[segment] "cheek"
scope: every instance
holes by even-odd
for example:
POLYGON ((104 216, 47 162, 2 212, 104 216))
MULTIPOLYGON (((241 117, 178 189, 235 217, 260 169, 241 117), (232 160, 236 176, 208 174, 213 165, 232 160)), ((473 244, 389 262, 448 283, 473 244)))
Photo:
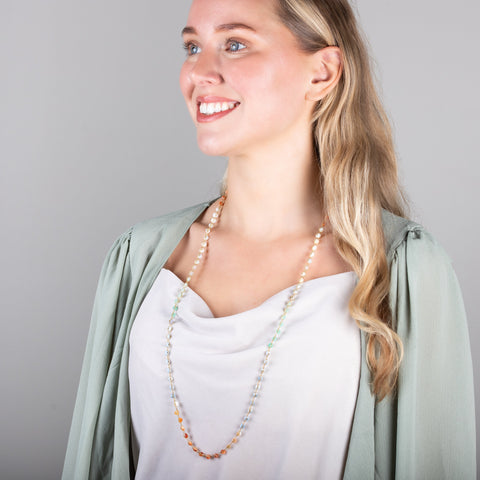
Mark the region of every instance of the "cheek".
POLYGON ((184 97, 187 102, 191 97, 193 90, 193 86, 190 80, 190 76, 189 67, 185 62, 181 69, 179 79, 180 88, 182 93, 184 97))
POLYGON ((295 109, 305 103, 305 77, 302 66, 290 58, 278 57, 273 61, 266 62, 261 57, 249 59, 248 63, 240 64, 229 72, 229 83, 234 85, 239 94, 247 100, 246 108, 256 110, 262 109, 264 116, 270 112, 272 116, 278 115, 278 110, 285 109, 286 104, 291 109, 295 109))

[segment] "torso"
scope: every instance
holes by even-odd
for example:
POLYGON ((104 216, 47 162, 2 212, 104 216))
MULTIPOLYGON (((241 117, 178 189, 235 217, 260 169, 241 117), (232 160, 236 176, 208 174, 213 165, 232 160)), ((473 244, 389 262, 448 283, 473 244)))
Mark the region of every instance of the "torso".
MULTIPOLYGON (((221 229, 220 225, 212 231, 207 254, 201 263, 190 285, 205 301, 214 315, 219 317, 235 314, 256 307, 276 293, 297 283, 310 251, 317 226, 313 226, 310 234, 291 236, 273 241, 246 240, 221 229)), ((190 228, 164 266, 178 276, 181 280, 185 281, 195 259, 207 225, 213 211, 211 206, 190 228)), ((313 262, 307 274, 307 280, 350 271, 351 267, 342 259, 335 248, 332 234, 327 232, 321 239, 313 262)))
MULTIPOLYGON (((194 455, 179 427, 170 396, 169 381, 165 363, 166 331, 174 299, 182 283, 172 272, 162 269, 138 311, 129 340, 129 379, 133 434, 132 444, 136 468, 136 479, 204 479, 215 480, 256 479, 341 479, 343 471, 357 395, 360 370, 360 339, 358 327, 349 315, 347 305, 357 279, 353 272, 306 281, 294 308, 290 310, 279 340, 274 349, 254 411, 238 444, 219 460, 207 461, 194 455)), ((278 325, 279 316, 290 292, 286 288, 256 308, 232 316, 214 317, 203 299, 190 290, 181 303, 174 326, 171 357, 177 393, 188 434, 203 453, 212 454, 224 448, 240 424, 247 408, 267 344, 278 325)))

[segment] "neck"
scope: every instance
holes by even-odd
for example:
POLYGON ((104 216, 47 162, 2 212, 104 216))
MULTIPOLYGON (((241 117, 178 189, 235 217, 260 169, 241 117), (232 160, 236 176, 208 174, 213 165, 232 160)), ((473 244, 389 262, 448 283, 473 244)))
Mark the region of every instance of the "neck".
POLYGON ((265 155, 234 157, 229 158, 227 177, 227 199, 222 216, 221 227, 245 238, 269 240, 292 234, 310 234, 317 229, 323 220, 318 167, 313 159, 313 151, 309 148, 301 154, 297 151, 272 153, 265 155))

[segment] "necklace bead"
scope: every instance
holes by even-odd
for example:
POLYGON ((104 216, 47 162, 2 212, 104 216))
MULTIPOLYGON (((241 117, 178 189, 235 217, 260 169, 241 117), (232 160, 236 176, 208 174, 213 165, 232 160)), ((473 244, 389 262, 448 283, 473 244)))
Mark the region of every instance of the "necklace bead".
POLYGON ((225 447, 216 453, 206 454, 197 447, 193 441, 190 434, 184 425, 179 402, 177 398, 173 366, 171 356, 174 325, 178 315, 179 306, 182 299, 186 294, 190 283, 207 249, 211 231, 218 223, 226 198, 222 196, 206 228, 196 257, 185 282, 175 298, 167 329, 165 354, 167 367, 169 385, 174 408, 174 414, 177 418, 182 433, 192 451, 207 460, 219 459, 236 444, 243 435, 254 409, 270 359, 273 347, 281 336, 286 318, 289 311, 293 306, 305 281, 306 273, 311 265, 321 237, 324 231, 324 224, 318 229, 306 263, 298 281, 291 293, 286 303, 271 340, 266 346, 263 360, 247 408, 240 424, 233 437, 225 447))

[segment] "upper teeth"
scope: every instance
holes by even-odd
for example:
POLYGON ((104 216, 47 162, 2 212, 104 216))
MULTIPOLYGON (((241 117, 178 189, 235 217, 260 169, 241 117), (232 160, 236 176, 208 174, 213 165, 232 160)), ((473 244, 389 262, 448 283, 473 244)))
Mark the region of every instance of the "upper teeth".
POLYGON ((200 103, 200 113, 201 113, 205 115, 211 115, 215 113, 218 113, 222 111, 228 111, 226 110, 232 109, 236 106, 235 102, 219 102, 215 103, 200 103))

